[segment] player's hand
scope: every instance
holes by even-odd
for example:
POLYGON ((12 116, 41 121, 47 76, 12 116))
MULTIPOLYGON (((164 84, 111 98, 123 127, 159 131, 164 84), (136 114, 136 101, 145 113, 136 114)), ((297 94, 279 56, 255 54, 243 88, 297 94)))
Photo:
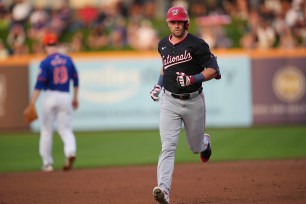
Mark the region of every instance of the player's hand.
POLYGON ((77 99, 74 99, 72 102, 73 109, 76 110, 78 108, 79 104, 77 99))
POLYGON ((182 72, 176 72, 177 76, 177 78, 176 79, 178 84, 183 87, 188 86, 193 84, 194 80, 192 76, 189 76, 182 72))
POLYGON ((35 105, 36 104, 32 103, 28 105, 24 111, 24 118, 26 122, 30 124, 31 123, 38 118, 38 116, 35 105))
POLYGON ((221 79, 221 74, 219 70, 217 70, 214 78, 217 80, 221 79))
POLYGON ((159 95, 161 90, 161 86, 159 85, 155 85, 153 89, 150 93, 150 95, 153 101, 159 101, 160 99, 159 95))
POLYGON ((219 80, 220 78, 221 80, 221 74, 219 73, 217 73, 215 79, 219 80))

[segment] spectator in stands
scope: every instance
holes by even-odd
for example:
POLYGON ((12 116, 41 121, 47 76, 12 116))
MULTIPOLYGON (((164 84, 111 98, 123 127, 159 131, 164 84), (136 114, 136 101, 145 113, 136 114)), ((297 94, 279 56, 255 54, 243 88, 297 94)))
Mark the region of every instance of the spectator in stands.
POLYGON ((72 13, 71 10, 69 3, 66 1, 62 1, 62 2, 55 5, 52 9, 51 13, 51 17, 49 27, 49 29, 59 37, 61 36, 64 31, 68 28, 70 21, 72 13))
POLYGON ((153 0, 145 0, 147 1, 143 2, 142 9, 143 7, 142 12, 143 10, 143 16, 147 19, 153 19, 155 14, 155 4, 153 0))
POLYGON ((107 10, 106 10, 107 8, 102 6, 100 7, 99 8, 97 14, 93 20, 92 24, 94 24, 91 26, 97 26, 101 24, 105 24, 105 20, 106 21, 108 17, 107 10))
POLYGON ((127 45, 128 40, 127 39, 126 19, 125 19, 122 17, 117 17, 114 22, 114 26, 111 30, 110 28, 111 31, 109 35, 109 40, 110 46, 114 47, 115 48, 122 48, 127 45))
POLYGON ((41 5, 37 5, 34 9, 29 18, 30 27, 27 33, 29 38, 32 39, 42 39, 44 36, 46 32, 46 29, 48 25, 49 19, 49 15, 46 9, 41 5))
POLYGON ((256 48, 255 39, 255 35, 251 31, 247 31, 247 33, 246 31, 240 40, 240 47, 244 49, 250 50, 256 48))
POLYGON ((11 13, 10 13, 8 8, 4 2, 3 0, 0 0, 0 27, 8 27, 9 23, 10 25, 11 19, 11 13))
POLYGON ((306 23, 304 20, 304 25, 300 30, 300 35, 301 43, 301 47, 304 47, 305 49, 306 45, 306 23))
POLYGON ((105 31, 105 26, 103 24, 99 24, 101 25, 96 26, 92 29, 90 31, 88 38, 88 47, 91 49, 99 49, 103 48, 108 45, 109 41, 109 39, 105 31))
POLYGON ((298 26, 305 20, 305 14, 303 10, 304 9, 303 6, 302 2, 295 0, 293 0, 291 4, 291 5, 290 9, 286 12, 285 19, 288 26, 289 24, 289 27, 293 27, 298 26))
POLYGON ((248 17, 246 26, 245 27, 246 30, 249 31, 255 31, 259 25, 260 20, 260 16, 257 10, 256 10, 252 8, 253 9, 250 9, 248 17))
POLYGON ((282 9, 281 0, 265 0, 264 4, 266 9, 270 12, 274 19, 276 13, 282 12, 281 11, 282 9))
POLYGON ((275 17, 271 23, 272 27, 274 28, 276 33, 278 34, 276 35, 281 35, 287 28, 288 26, 285 20, 284 16, 284 12, 280 11, 280 12, 275 13, 275 17))
POLYGON ((139 26, 131 28, 130 27, 129 39, 131 39, 130 43, 131 47, 132 47, 137 50, 152 50, 156 49, 157 44, 159 39, 156 32, 153 28, 151 22, 147 20, 142 20, 139 25, 139 26))
POLYGON ((8 49, 7 49, 1 39, 0 40, 0 60, 6 59, 9 55, 8 49))
POLYGON ((31 51, 31 53, 35 55, 40 55, 45 54, 44 46, 43 45, 41 41, 36 40, 36 41, 33 42, 31 46, 32 53, 31 51))
MULTIPOLYGON (((257 48, 292 47, 306 47, 306 38, 305 1, 301 0, 226 0, 228 1, 214 0, 207 1, 195 0, 158 1, 150 0, 131 0, 127 1, 117 0, 98 1, 97 5, 87 6, 80 9, 71 7, 68 0, 62 0, 47 3, 52 6, 50 13, 44 1, 13 0, 7 1, 0 0, 0 26, 3 27, 10 25, 10 37, 6 36, 8 40, 7 44, 12 54, 22 53, 26 53, 26 46, 12 46, 24 38, 23 41, 28 40, 33 44, 31 52, 39 53, 39 43, 36 39, 46 32, 50 31, 55 32, 59 38, 65 33, 65 39, 71 39, 69 35, 83 29, 87 29, 89 35, 86 39, 89 49, 108 49, 113 47, 117 49, 132 47, 137 50, 154 49, 153 43, 160 30, 153 30, 148 25, 151 23, 139 23, 145 19, 152 20, 156 17, 164 14, 163 10, 173 4, 185 4, 186 8, 190 8, 191 17, 195 17, 220 15, 228 15, 232 20, 232 24, 228 26, 221 25, 218 29, 209 29, 199 26, 198 32, 199 36, 204 35, 212 48, 230 48, 237 43, 237 36, 242 36, 239 40, 241 48, 253 49, 257 48), (26 29, 24 37, 12 37, 14 24, 18 24, 22 26, 26 29), (35 5, 39 4, 45 6, 40 8, 35 7, 32 14, 32 5, 28 2, 35 2, 35 5), (246 34, 241 34, 241 30, 246 30, 246 34), (30 28, 24 26, 29 22, 30 28), (230 39, 226 34, 231 34, 230 39), (72 20, 72 8, 74 16, 72 20), (152 42, 152 46, 150 46, 150 38, 152 42), (284 39, 290 39, 286 43, 284 39), (233 45, 231 39, 235 40, 233 45), (156 10, 157 6, 161 10, 156 10), (143 41, 148 43, 138 43, 143 41), (50 23, 46 22, 49 18, 50 23), (237 35, 234 32, 237 31, 237 35)), ((80 34, 76 34, 73 41, 73 45, 69 49, 76 51, 80 49, 82 42, 80 34)), ((160 27, 156 29, 164 29, 160 27)))
POLYGON ((211 26, 203 26, 199 31, 199 32, 198 36, 203 39, 205 39, 205 41, 209 46, 212 50, 213 49, 217 47, 217 37, 215 33, 214 34, 213 30, 211 26))
POLYGON ((70 51, 73 52, 79 52, 83 50, 84 48, 84 36, 82 32, 77 32, 73 35, 70 47, 70 51))
POLYGON ((19 24, 25 27, 29 16, 32 9, 32 5, 26 0, 15 0, 11 6, 10 8, 12 15, 12 25, 17 24, 19 24))
POLYGON ((24 55, 29 53, 27 46, 25 45, 26 37, 26 35, 23 26, 19 24, 14 24, 11 29, 8 35, 7 39, 7 43, 9 46, 11 54, 16 55, 24 55))
POLYGON ((96 7, 88 5, 78 10, 78 14, 77 15, 81 18, 79 18, 84 27, 90 28, 99 15, 99 11, 96 7))
POLYGON ((262 19, 259 24, 258 28, 256 30, 257 45, 256 47, 260 49, 266 49, 273 48, 274 45, 276 41, 276 35, 274 30, 269 24, 267 20, 263 19, 262 19))
POLYGON ((295 36, 293 35, 292 31, 288 26, 280 35, 280 39, 279 48, 286 49, 293 49, 297 47, 297 42, 295 36))

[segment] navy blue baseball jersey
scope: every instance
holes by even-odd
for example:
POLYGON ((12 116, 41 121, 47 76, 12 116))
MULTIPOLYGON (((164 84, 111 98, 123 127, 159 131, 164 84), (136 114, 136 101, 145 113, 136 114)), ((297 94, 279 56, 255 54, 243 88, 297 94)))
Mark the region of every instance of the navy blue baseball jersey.
POLYGON ((171 40, 171 35, 161 40, 158 45, 158 51, 160 54, 162 59, 164 75, 163 80, 163 84, 165 89, 173 93, 179 94, 184 93, 190 93, 199 90, 203 83, 195 83, 189 86, 182 87, 177 83, 176 79, 177 75, 176 72, 182 72, 188 75, 193 75, 201 73, 204 69, 208 67, 213 68, 219 73, 219 69, 218 65, 214 56, 211 52, 208 45, 204 40, 197 37, 189 33, 185 37, 182 41, 174 44, 171 40))
POLYGON ((73 80, 73 86, 76 87, 79 85, 78 74, 74 64, 70 57, 66 55, 58 53, 53 54, 49 55, 40 63, 40 68, 35 87, 35 89, 42 90, 40 89, 47 90, 52 90, 65 92, 69 92, 70 86, 70 80, 73 80))

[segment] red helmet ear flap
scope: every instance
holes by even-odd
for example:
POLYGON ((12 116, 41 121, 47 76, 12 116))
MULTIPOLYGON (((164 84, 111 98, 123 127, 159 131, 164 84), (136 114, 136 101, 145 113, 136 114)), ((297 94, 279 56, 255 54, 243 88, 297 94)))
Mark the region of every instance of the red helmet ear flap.
POLYGON ((186 21, 185 24, 185 26, 184 26, 187 31, 189 27, 189 21, 186 21))

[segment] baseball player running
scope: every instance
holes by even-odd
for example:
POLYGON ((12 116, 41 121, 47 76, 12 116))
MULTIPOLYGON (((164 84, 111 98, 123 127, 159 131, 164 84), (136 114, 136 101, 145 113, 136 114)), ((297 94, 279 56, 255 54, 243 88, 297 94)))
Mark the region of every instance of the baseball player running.
POLYGON ((202 91, 202 82, 214 79, 220 79, 221 75, 219 69, 216 58, 211 52, 207 43, 203 40, 187 32, 189 24, 189 17, 187 11, 181 7, 173 7, 168 10, 166 21, 171 32, 171 34, 160 41, 158 45, 158 50, 161 56, 163 65, 158 82, 150 93, 152 99, 155 101, 160 101, 159 95, 162 90, 162 95, 160 107, 160 117, 159 128, 162 147, 158 162, 157 173, 157 179, 158 185, 153 190, 153 195, 155 200, 160 203, 166 204, 170 203, 170 192, 175 159, 176 147, 183 122, 186 132, 186 136, 189 147, 194 154, 200 153, 200 160, 205 163, 210 159, 211 151, 210 135, 204 134, 205 130, 206 111, 204 95, 202 91))
POLYGON ((53 125, 56 120, 57 123, 57 130, 64 144, 64 152, 66 160, 62 170, 66 171, 71 169, 76 156, 76 141, 75 136, 72 131, 71 122, 73 110, 78 108, 78 90, 79 82, 77 70, 71 58, 68 56, 57 52, 57 48, 58 40, 56 35, 52 34, 47 34, 43 41, 48 55, 40 64, 39 71, 34 92, 31 99, 30 104, 34 104, 43 90, 45 93, 42 102, 42 111, 40 119, 40 135, 39 152, 43 162, 42 170, 48 172, 53 171, 53 159, 52 155, 53 135, 53 125), (72 99, 69 93, 71 79, 73 82, 74 89, 72 99))

